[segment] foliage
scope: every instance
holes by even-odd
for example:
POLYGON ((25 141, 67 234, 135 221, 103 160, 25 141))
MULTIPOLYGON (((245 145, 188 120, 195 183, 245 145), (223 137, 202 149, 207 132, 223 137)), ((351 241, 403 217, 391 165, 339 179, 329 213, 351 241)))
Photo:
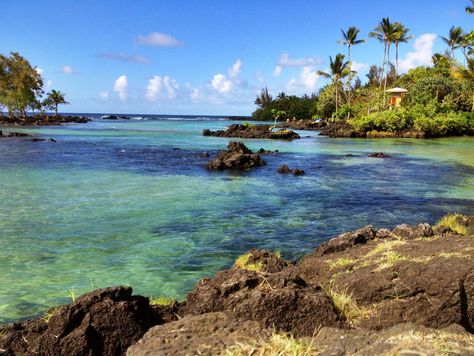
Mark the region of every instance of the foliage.
POLYGON ((53 90, 47 94, 47 98, 44 100, 43 105, 47 108, 56 110, 55 111, 55 115, 57 116, 58 110, 58 105, 61 104, 67 104, 69 103, 65 101, 65 94, 64 94, 59 91, 53 90))
POLYGON ((435 228, 443 227, 447 227, 454 231, 456 233, 461 235, 465 235, 467 234, 467 230, 466 226, 461 222, 463 222, 467 219, 465 216, 458 213, 453 213, 455 214, 448 214, 439 220, 435 226, 435 228))
POLYGON ((247 270, 249 271, 253 271, 260 272, 263 268, 263 266, 261 262, 255 263, 250 263, 249 260, 252 255, 251 253, 247 253, 242 255, 237 258, 234 264, 234 267, 247 270))
POLYGON ((8 109, 10 116, 17 115, 26 116, 26 111, 28 107, 35 105, 37 97, 41 95, 43 83, 41 76, 36 69, 32 67, 28 61, 16 52, 12 52, 9 56, 0 55, 0 104, 8 109))
POLYGON ((150 297, 149 300, 150 305, 166 306, 174 304, 176 301, 176 299, 174 298, 162 296, 158 297, 150 297))
POLYGON ((308 119, 312 117, 316 112, 317 96, 309 96, 305 95, 301 97, 295 96, 293 95, 289 96, 281 92, 266 108, 260 107, 251 115, 254 120, 265 121, 270 121, 275 119, 273 113, 279 112, 285 112, 287 118, 308 119))
POLYGON ((263 109, 269 108, 271 106, 273 99, 271 95, 269 94, 268 89, 266 86, 263 90, 262 88, 260 95, 256 97, 255 104, 258 106, 263 109))

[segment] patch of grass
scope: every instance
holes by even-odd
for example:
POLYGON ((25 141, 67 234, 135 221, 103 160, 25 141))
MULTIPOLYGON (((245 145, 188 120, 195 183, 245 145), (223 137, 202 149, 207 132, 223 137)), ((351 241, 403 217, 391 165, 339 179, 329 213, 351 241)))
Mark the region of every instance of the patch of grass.
POLYGON ((470 259, 470 257, 469 255, 465 255, 459 252, 448 252, 450 253, 445 252, 438 255, 439 257, 446 258, 463 258, 470 259))
POLYGON ((326 290, 329 297, 332 300, 333 304, 340 314, 343 317, 347 320, 348 324, 352 326, 356 326, 359 320, 369 317, 372 312, 373 311, 367 308, 362 308, 358 306, 351 292, 350 294, 347 289, 342 290, 338 290, 331 284, 326 290))
POLYGON ((274 333, 267 339, 253 340, 246 342, 239 342, 234 345, 229 347, 224 351, 224 355, 231 356, 271 356, 275 355, 284 356, 304 356, 315 355, 318 351, 313 347, 312 343, 303 342, 302 340, 296 339, 290 335, 274 333))
POLYGON ((68 289, 68 294, 70 297, 72 301, 72 303, 75 303, 76 301, 76 293, 73 287, 69 290, 68 289))
POLYGON ((275 252, 273 254, 276 256, 274 257, 281 258, 281 251, 279 250, 275 250, 275 252))
POLYGON ((327 261, 327 262, 332 270, 338 267, 345 267, 349 265, 357 263, 357 261, 356 259, 352 259, 345 257, 341 257, 343 258, 340 258, 335 261, 327 261))
POLYGON ((467 217, 463 215, 458 213, 453 213, 455 214, 448 214, 441 218, 434 227, 436 228, 443 227, 447 227, 449 228, 456 233, 460 235, 466 235, 467 233, 467 228, 461 223, 467 219, 467 217))
POLYGON ((0 329, 0 338, 6 335, 7 333, 4 329, 0 329))
POLYGON ((174 304, 177 300, 174 298, 162 296, 158 297, 149 297, 149 301, 150 305, 168 306, 174 304))
POLYGON ((53 317, 56 315, 60 308, 61 307, 57 306, 50 309, 46 312, 42 318, 42 319, 45 323, 49 323, 52 317, 53 317))
POLYGON ((246 253, 246 254, 239 256, 236 260, 234 264, 234 267, 247 270, 250 271, 260 272, 263 268, 263 264, 261 262, 253 263, 249 263, 249 260, 252 255, 251 253, 246 253))
POLYGON ((408 260, 408 258, 397 253, 393 251, 389 251, 384 253, 383 257, 379 260, 378 259, 379 265, 376 270, 376 271, 380 271, 384 269, 392 267, 392 266, 398 262, 408 260))
POLYGON ((384 241, 380 243, 372 250, 368 252, 365 256, 366 257, 371 257, 375 255, 380 253, 384 253, 390 251, 395 247, 400 246, 406 244, 406 241, 400 240, 391 240, 389 241, 384 241))

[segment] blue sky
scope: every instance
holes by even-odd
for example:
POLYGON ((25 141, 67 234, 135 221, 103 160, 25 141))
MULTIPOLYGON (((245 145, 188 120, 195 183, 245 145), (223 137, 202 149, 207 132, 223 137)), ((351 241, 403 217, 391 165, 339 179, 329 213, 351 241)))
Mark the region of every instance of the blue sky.
MULTIPOLYGON (((326 70, 330 57, 346 49, 336 41, 341 38, 340 29, 358 26, 364 39, 384 16, 410 27, 414 39, 400 48, 401 68, 406 70, 413 66, 427 64, 432 54, 447 48, 438 36, 446 36, 451 26, 456 25, 471 31, 474 27, 474 15, 469 16, 463 11, 469 0, 454 0, 344 1, 216 1, 163 1, 159 0, 121 1, 24 0, 20 1, 1 1, 0 53, 17 51, 40 69, 45 80, 45 90, 52 88, 64 91, 70 104, 62 110, 70 112, 247 115, 255 109, 253 102, 257 93, 266 85, 274 96, 280 91, 298 95, 317 91, 326 81, 316 75, 316 70, 326 70)), ((352 50, 352 60, 360 76, 364 77, 370 64, 381 64, 383 46, 372 39, 352 50)))

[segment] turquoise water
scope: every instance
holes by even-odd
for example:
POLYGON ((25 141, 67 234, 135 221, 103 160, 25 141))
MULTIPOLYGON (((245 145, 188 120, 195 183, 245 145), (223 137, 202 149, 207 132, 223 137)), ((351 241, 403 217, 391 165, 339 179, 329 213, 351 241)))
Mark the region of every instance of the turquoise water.
POLYGON ((334 139, 318 136, 316 132, 300 132, 304 138, 294 141, 244 140, 251 149, 262 148, 281 151, 278 155, 265 156, 267 166, 248 172, 209 172, 205 169, 206 159, 199 156, 206 151, 212 155, 227 145, 228 139, 201 136, 203 128, 220 129, 231 123, 223 120, 175 120, 123 121, 95 121, 84 125, 20 129, 39 136, 56 138, 57 143, 31 142, 23 138, 0 139, 0 323, 39 315, 52 306, 70 301, 71 292, 78 295, 94 288, 123 284, 133 286, 135 292, 143 295, 183 297, 199 278, 231 265, 236 256, 254 247, 281 251, 286 258, 297 258, 338 233, 371 223, 378 227, 391 227, 401 222, 416 223, 424 221, 433 223, 445 213, 453 211, 474 214, 474 138, 427 140, 390 139, 376 140, 334 139), (307 173, 304 177, 282 176, 275 171, 282 164, 304 169, 307 173), (391 159, 366 158, 368 152, 384 152, 393 155, 391 159))

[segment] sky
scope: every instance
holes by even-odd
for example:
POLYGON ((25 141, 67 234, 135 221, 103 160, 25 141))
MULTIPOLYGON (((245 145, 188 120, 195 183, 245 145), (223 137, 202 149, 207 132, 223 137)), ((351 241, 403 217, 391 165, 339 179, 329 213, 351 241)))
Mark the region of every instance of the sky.
POLYGON ((327 84, 327 80, 317 75, 318 70, 327 71, 330 56, 346 52, 346 48, 337 41, 341 39, 341 30, 353 25, 361 29, 360 36, 368 42, 351 49, 353 68, 363 80, 370 65, 382 63, 383 45, 367 36, 384 17, 400 22, 410 29, 414 39, 400 47, 400 68, 402 72, 419 65, 429 65, 432 53, 445 51, 446 46, 439 36, 446 36, 453 24, 470 31, 474 28, 474 15, 468 16, 463 9, 469 4, 469 0, 406 0, 390 1, 308 0, 304 1, 258 0, 222 1, 216 0, 134 0, 95 1, 87 0, 24 0, 14 1, 0 0, 0 53, 20 52, 43 75, 46 91, 54 89, 64 92, 69 105, 62 107, 64 112, 146 114, 249 115, 255 110, 254 99, 265 85, 274 96, 283 91, 290 95, 310 94, 327 84))

